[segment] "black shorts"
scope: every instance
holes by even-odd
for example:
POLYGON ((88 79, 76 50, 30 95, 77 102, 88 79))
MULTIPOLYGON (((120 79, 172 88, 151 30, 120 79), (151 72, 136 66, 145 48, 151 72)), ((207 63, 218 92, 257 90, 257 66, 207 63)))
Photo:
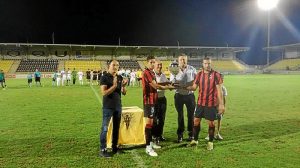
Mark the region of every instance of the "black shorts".
POLYGON ((35 82, 40 82, 40 77, 35 77, 35 82))
POLYGON ((89 80, 90 79, 90 75, 86 75, 88 76, 85 78, 89 80))
POLYGON ((137 78, 138 82, 139 81, 143 78, 137 78))
POLYGON ((207 120, 212 121, 217 120, 217 116, 218 112, 217 108, 215 106, 211 107, 197 106, 195 112, 194 116, 196 117, 194 118, 205 118, 207 120))
POLYGON ((32 83, 32 79, 28 79, 28 83, 32 83))
POLYGON ((155 107, 156 106, 152 105, 146 104, 148 105, 144 105, 144 117, 150 118, 154 118, 153 117, 155 113, 155 107))

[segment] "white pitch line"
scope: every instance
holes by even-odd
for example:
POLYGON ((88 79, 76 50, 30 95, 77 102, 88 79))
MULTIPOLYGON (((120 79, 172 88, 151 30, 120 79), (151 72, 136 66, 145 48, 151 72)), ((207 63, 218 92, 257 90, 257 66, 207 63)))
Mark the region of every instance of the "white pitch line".
POLYGON ((93 91, 99 102, 102 108, 102 100, 97 92, 93 87, 93 86, 90 85, 90 87, 93 91))
MULTIPOLYGON (((144 165, 146 164, 144 163, 142 158, 138 154, 136 151, 137 150, 132 149, 134 150, 131 150, 131 154, 133 158, 134 162, 135 161, 137 165, 137 167, 141 168, 145 168, 148 167, 144 165)), ((97 92, 93 87, 93 86, 90 85, 90 86, 98 100, 102 107, 102 100, 97 92)))
POLYGON ((133 158, 133 160, 138 164, 136 166, 140 168, 146 168, 147 167, 143 161, 143 160, 139 154, 137 153, 135 149, 133 149, 132 151, 131 149, 131 154, 133 158))

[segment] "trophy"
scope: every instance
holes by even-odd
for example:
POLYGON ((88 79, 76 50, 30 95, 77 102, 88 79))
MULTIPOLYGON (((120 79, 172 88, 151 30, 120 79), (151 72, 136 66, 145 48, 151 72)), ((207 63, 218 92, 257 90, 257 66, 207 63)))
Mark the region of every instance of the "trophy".
POLYGON ((169 72, 170 71, 173 76, 174 74, 174 83, 172 85, 175 87, 179 87, 179 83, 177 82, 176 81, 176 77, 179 72, 179 66, 177 62, 175 61, 174 61, 170 64, 169 68, 169 72))

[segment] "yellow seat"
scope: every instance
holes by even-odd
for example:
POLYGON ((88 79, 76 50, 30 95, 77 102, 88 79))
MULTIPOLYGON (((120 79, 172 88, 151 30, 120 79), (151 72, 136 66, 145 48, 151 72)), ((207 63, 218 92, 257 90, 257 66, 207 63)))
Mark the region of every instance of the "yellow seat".
POLYGON ((274 64, 271 65, 266 69, 271 70, 287 70, 287 68, 292 70, 295 69, 299 68, 300 66, 300 59, 285 59, 280 61, 279 61, 274 64))
POLYGON ((77 61, 72 60, 74 61, 66 61, 65 64, 65 69, 69 69, 68 68, 72 70, 75 68, 78 72, 78 70, 87 71, 88 69, 93 70, 99 70, 101 69, 101 65, 100 61, 81 61, 75 60, 77 61))
POLYGON ((0 69, 1 69, 5 72, 3 73, 7 73, 10 69, 14 62, 13 60, 0 60, 0 69))

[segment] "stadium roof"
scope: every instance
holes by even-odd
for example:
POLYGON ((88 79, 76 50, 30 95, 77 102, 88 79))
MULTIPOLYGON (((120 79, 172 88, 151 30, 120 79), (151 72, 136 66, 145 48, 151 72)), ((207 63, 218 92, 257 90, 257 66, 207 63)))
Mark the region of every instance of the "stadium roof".
POLYGON ((250 47, 227 47, 207 46, 136 46, 116 45, 93 45, 73 44, 49 44, 29 43, 0 43, 0 48, 1 46, 22 47, 35 47, 42 46, 48 48, 52 48, 69 47, 73 49, 85 48, 90 50, 103 49, 112 49, 116 50, 121 49, 137 49, 135 50, 142 49, 151 50, 153 51, 161 49, 166 50, 198 50, 207 51, 211 50, 226 51, 241 52, 248 51, 250 47))
POLYGON ((300 43, 296 43, 292 44, 288 44, 284 45, 272 46, 268 48, 269 47, 264 47, 263 50, 265 50, 269 49, 271 51, 280 51, 290 49, 295 49, 293 50, 298 49, 300 49, 300 43))

